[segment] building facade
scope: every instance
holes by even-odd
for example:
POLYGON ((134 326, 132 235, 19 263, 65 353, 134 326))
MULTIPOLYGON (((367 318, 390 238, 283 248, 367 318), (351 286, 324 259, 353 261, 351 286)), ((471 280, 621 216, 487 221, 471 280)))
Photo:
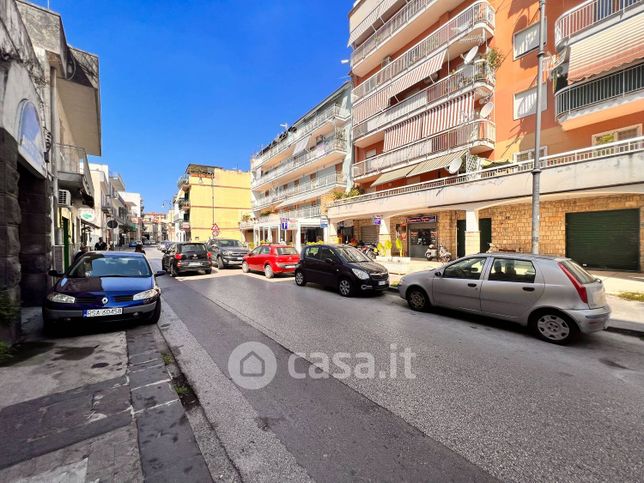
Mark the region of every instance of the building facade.
MULTIPOLYGON (((240 224, 245 240, 257 244, 262 241, 292 243, 299 249, 304 243, 330 239, 326 214, 327 205, 350 187, 351 151, 350 94, 350 83, 346 83, 299 119, 251 158, 252 185, 252 216, 246 216, 244 221, 240 224)), ((332 236, 335 242, 335 232, 332 236)))
MULTIPOLYGON (((531 194, 535 136, 539 18, 537 1, 357 0, 349 14, 351 55, 354 159, 351 175, 360 195, 335 201, 327 212, 333 229, 347 237, 393 243, 393 253, 421 258, 430 244, 441 244, 457 256, 488 250, 491 242, 498 250, 531 251, 531 194)), ((584 2, 547 2, 544 73, 542 84, 540 253, 567 255, 591 267, 632 270, 644 267, 644 194, 644 41, 644 2, 640 0, 616 1, 593 0, 584 2)))
POLYGON ((197 241, 204 242, 213 237, 213 226, 217 236, 240 239, 239 225, 242 215, 250 210, 250 173, 244 171, 224 169, 216 166, 189 164, 184 174, 179 178, 178 183, 179 192, 175 199, 177 210, 175 229, 176 236, 183 239, 179 241, 197 241))

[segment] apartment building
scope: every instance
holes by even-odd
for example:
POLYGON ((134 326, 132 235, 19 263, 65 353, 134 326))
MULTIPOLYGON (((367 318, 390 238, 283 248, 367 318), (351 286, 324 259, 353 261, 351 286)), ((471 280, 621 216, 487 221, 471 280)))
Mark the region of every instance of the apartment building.
MULTIPOLYGON (((118 198, 123 201, 119 204, 119 208, 124 206, 129 226, 129 227, 125 241, 141 241, 143 234, 143 220, 142 216, 144 209, 144 200, 140 193, 136 192, 117 191, 118 198)), ((118 188, 126 189, 124 184, 117 184, 118 188)))
MULTIPOLYGON (((420 0, 357 0, 349 14, 351 55, 353 120, 353 181, 364 194, 334 201, 328 211, 331 227, 346 238, 395 242, 399 238, 404 256, 422 257, 429 244, 441 244, 458 256, 487 250, 491 242, 500 250, 531 251, 531 195, 535 132, 539 17, 537 0, 496 1, 420 0)), ((644 266, 644 137, 644 0, 591 0, 584 2, 547 2, 545 76, 542 86, 540 253, 566 255, 592 267, 637 270, 644 266)))
POLYGON ((350 128, 350 83, 346 83, 310 110, 254 155, 251 160, 252 183, 252 217, 239 224, 246 240, 257 244, 262 241, 293 243, 299 250, 304 243, 329 239, 328 221, 325 214, 328 205, 338 193, 343 193, 350 185, 349 171, 351 159, 350 128))
POLYGON ((204 242, 215 236, 240 239, 239 224, 243 214, 249 212, 251 206, 250 187, 250 173, 246 171, 231 170, 213 166, 194 164, 189 164, 184 174, 178 180, 179 193, 176 198, 178 231, 175 224, 175 236, 182 241, 199 241, 204 242))

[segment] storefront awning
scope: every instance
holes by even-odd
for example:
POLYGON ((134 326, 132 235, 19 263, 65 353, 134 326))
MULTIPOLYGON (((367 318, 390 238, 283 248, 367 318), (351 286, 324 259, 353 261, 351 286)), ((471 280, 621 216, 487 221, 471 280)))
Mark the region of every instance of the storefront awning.
POLYGON ((426 60, 392 83, 389 93, 391 97, 396 95, 424 79, 429 77, 440 69, 444 61, 446 51, 444 50, 426 60))
POLYGON ((575 82, 591 76, 600 74, 644 57, 644 14, 639 14, 618 23, 604 30, 589 36, 571 45, 569 54, 568 83, 575 82))
POLYGON ((453 160, 462 157, 466 152, 464 149, 463 151, 455 152, 429 159, 419 164, 410 171, 406 176, 409 177, 418 175, 440 169, 447 167, 453 160))
POLYGON ((293 153, 293 156, 297 156, 300 153, 304 151, 307 147, 310 139, 310 135, 306 135, 305 137, 298 141, 295 145, 293 153))
POLYGON ((371 186, 372 187, 384 184, 398 179, 405 178, 407 174, 412 168, 408 166, 407 167, 401 168, 391 171, 387 172, 383 174, 372 183, 371 186))

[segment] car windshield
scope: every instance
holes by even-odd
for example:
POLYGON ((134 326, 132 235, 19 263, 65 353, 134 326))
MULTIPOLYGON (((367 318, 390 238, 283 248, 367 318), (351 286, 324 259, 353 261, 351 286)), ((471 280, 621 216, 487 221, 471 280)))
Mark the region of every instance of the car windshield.
POLYGON ((276 250, 278 255, 297 255, 298 253, 296 249, 292 247, 277 247, 276 250))
POLYGON ((191 252, 198 253, 205 253, 206 251, 205 246, 202 244, 185 244, 181 246, 180 252, 183 253, 191 252))
POLYGON ((234 247, 243 247, 243 245, 241 242, 237 240, 221 239, 222 240, 217 240, 213 242, 213 245, 216 245, 220 247, 227 247, 225 248, 234 247))
POLYGON ((363 253, 355 248, 351 247, 339 247, 335 249, 339 255, 344 261, 349 262, 357 263, 364 262, 368 262, 373 261, 363 253))
POLYGON ((145 258, 138 256, 112 256, 106 257, 101 254, 90 254, 82 257, 70 270, 68 276, 72 278, 114 277, 148 277, 152 276, 151 270, 145 258))

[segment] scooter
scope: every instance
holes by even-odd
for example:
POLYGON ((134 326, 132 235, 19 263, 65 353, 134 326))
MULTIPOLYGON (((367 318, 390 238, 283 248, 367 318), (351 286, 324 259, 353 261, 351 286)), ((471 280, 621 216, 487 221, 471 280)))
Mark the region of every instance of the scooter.
POLYGON ((440 244, 438 249, 435 248, 435 245, 432 244, 431 243, 425 253, 425 256, 428 261, 435 260, 440 261, 444 263, 451 261, 452 255, 444 246, 440 244))
POLYGON ((357 248, 373 260, 375 260, 378 254, 378 250, 376 245, 371 243, 367 243, 357 248))

